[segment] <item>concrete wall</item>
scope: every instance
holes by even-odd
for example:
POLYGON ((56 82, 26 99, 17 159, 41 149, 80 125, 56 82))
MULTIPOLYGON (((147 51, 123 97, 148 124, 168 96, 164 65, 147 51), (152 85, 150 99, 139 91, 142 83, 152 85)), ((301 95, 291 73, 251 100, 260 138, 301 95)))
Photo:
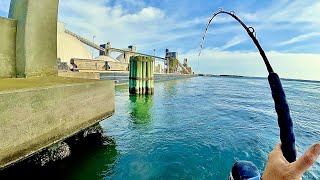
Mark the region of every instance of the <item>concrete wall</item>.
POLYGON ((100 79, 100 73, 88 72, 80 72, 64 71, 59 71, 58 74, 58 76, 63 77, 77 78, 86 79, 100 79))
POLYGON ((59 0, 12 0, 9 15, 10 18, 18 20, 17 29, 16 63, 17 67, 17 77, 23 77, 42 76, 49 75, 57 75, 57 67, 56 63, 57 55, 57 24, 58 4, 59 0))
POLYGON ((49 145, 65 138, 100 121, 105 117, 112 115, 115 109, 114 100, 114 84, 112 81, 90 80, 85 80, 69 78, 54 77, 50 78, 46 77, 44 78, 12 79, 0 79, 0 164, 0 168, 8 164, 23 158, 49 145))
POLYGON ((5 77, 15 77, 16 73, 16 65, 15 67, 16 61, 16 41, 17 21, 15 20, 0 17, 0 78, 5 77))
POLYGON ((128 63, 112 62, 108 62, 108 66, 110 67, 109 71, 129 71, 129 65, 128 63))
POLYGON ((153 75, 155 76, 154 78, 156 82, 159 81, 168 81, 172 80, 181 79, 188 78, 197 77, 197 75, 183 74, 157 74, 153 75))
POLYGON ((128 63, 114 62, 99 60, 81 59, 77 59, 75 58, 71 60, 70 63, 72 62, 76 64, 78 66, 77 69, 82 70, 97 70, 101 71, 106 70, 106 64, 108 65, 110 69, 107 70, 112 71, 128 71, 128 63))
MULTIPOLYGON (((115 81, 116 84, 128 84, 129 82, 129 76, 128 72, 112 72, 108 71, 110 72, 102 72, 100 78, 106 80, 111 80, 115 81)), ((198 75, 193 75, 175 74, 156 74, 155 72, 154 77, 155 82, 168 81, 172 80, 190 78, 195 77, 198 75)))
POLYGON ((77 65, 77 69, 80 70, 106 70, 106 62, 101 60, 97 60, 83 59, 78 59, 74 58, 70 60, 71 65, 73 63, 77 65))

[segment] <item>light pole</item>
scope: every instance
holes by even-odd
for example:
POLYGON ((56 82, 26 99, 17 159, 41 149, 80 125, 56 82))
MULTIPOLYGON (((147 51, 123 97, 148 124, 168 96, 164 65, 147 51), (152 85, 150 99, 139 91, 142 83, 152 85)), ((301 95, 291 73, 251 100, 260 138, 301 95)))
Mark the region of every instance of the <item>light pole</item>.
MULTIPOLYGON (((155 73, 156 61, 155 62, 156 58, 154 57, 154 70, 155 73)), ((156 49, 153 49, 154 53, 154 56, 156 55, 156 49)))
MULTIPOLYGON (((92 48, 92 59, 94 59, 94 54, 93 56, 94 52, 94 48, 92 48)), ((93 43, 96 43, 94 41, 96 36, 94 34, 93 39, 93 43)))

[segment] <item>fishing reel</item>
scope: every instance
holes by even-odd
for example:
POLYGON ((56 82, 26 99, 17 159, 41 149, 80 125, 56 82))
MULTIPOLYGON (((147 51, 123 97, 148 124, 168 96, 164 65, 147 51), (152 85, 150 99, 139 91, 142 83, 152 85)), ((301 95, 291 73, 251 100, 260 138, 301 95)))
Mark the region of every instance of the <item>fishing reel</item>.
POLYGON ((260 174, 258 169, 255 164, 249 161, 237 161, 233 166, 230 172, 229 179, 227 180, 260 180, 260 174))

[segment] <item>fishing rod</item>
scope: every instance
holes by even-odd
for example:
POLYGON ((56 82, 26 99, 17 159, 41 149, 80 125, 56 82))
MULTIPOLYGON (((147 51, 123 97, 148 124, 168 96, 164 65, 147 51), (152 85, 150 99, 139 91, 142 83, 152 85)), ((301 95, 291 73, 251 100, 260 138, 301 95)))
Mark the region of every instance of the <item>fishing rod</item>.
POLYGON ((253 41, 257 48, 265 64, 269 74, 268 79, 272 94, 273 99, 275 104, 275 109, 277 113, 278 119, 278 123, 280 130, 280 139, 282 144, 281 148, 284 156, 289 163, 295 162, 296 158, 295 138, 293 130, 293 123, 290 114, 290 112, 285 93, 282 86, 279 76, 273 70, 264 51, 257 40, 255 31, 253 27, 248 27, 236 16, 235 11, 227 12, 220 8, 218 12, 213 14, 206 27, 204 33, 200 47, 200 51, 198 57, 200 57, 201 53, 208 29, 210 25, 214 18, 220 14, 225 14, 229 15, 239 22, 246 31, 253 41))

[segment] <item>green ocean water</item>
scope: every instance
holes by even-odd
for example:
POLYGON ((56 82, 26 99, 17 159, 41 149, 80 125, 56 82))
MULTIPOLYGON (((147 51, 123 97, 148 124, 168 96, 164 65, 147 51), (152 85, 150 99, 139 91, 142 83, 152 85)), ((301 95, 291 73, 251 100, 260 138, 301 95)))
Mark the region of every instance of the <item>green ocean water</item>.
MULTIPOLYGON (((197 77, 188 79, 155 83, 155 96, 129 96, 127 86, 120 86, 116 88, 116 111, 114 116, 100 123, 104 131, 105 143, 100 146, 87 146, 84 152, 76 154, 47 168, 47 177, 57 177, 56 179, 168 179, 227 179, 233 163, 237 160, 248 160, 254 162, 262 174, 266 163, 267 155, 279 141, 279 131, 273 102, 268 85, 267 79, 251 78, 211 77, 197 77)), ((283 80, 283 83, 291 110, 296 138, 296 143, 299 148, 299 155, 315 142, 320 142, 320 82, 305 81, 283 80)), ((319 160, 305 175, 304 179, 320 179, 320 165, 319 160)))

